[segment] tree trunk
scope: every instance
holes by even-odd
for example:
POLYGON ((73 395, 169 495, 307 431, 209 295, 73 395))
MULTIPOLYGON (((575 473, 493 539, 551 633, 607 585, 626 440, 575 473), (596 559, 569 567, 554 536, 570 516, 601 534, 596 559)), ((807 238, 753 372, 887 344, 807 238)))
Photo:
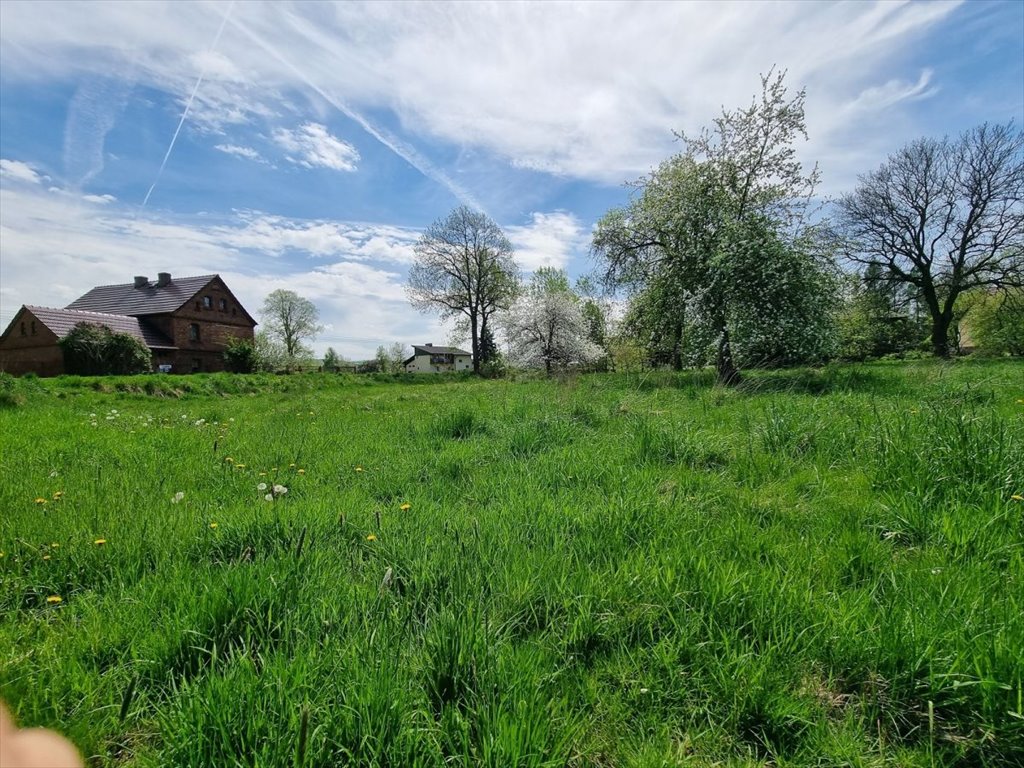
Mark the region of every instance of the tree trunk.
POLYGON ((475 313, 470 315, 471 335, 471 346, 473 370, 474 374, 480 375, 480 368, 479 349, 480 345, 479 340, 480 336, 478 330, 478 318, 475 313))
POLYGON ((718 351, 717 365, 718 383, 725 386, 735 386, 739 384, 741 380, 740 372, 735 366, 732 355, 728 329, 723 327, 721 334, 718 351))
POLYGON ((676 323, 673 329, 673 342, 671 364, 673 371, 681 371, 683 367, 681 350, 683 329, 681 323, 676 323))
POLYGON ((933 353, 939 358, 948 359, 951 355, 951 351, 949 343, 949 330, 952 323, 952 314, 942 313, 934 314, 932 318, 932 336, 931 340, 933 353))

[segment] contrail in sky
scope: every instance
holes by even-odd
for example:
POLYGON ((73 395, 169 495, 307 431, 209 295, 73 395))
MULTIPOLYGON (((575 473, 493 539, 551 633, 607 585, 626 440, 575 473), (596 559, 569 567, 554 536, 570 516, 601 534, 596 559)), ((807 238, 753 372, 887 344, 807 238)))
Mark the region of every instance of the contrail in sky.
POLYGON ((237 20, 233 20, 233 26, 242 32, 263 49, 291 71, 326 101, 358 124, 369 134, 419 171, 425 176, 439 182, 461 202, 486 214, 484 207, 474 197, 443 171, 435 166, 415 149, 374 125, 365 117, 341 99, 329 93, 312 81, 309 76, 281 54, 278 50, 259 35, 237 20))
MULTIPOLYGON (((184 122, 187 117, 196 94, 204 78, 207 61, 199 75, 199 76, 191 93, 155 178, 145 196, 141 207, 145 208, 151 195, 160 179, 184 122)), ((231 0, 228 6, 212 44, 208 49, 208 53, 214 51, 218 43, 234 4, 234 0, 231 0)))

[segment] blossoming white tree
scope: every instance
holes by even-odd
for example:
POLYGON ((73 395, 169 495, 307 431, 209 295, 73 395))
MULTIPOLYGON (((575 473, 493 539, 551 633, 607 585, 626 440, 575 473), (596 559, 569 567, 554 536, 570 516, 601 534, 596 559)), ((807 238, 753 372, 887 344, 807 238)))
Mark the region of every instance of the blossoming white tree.
POLYGON ((565 271, 542 267, 535 275, 528 289, 503 316, 502 323, 509 346, 511 363, 525 367, 543 367, 548 375, 557 367, 588 364, 600 358, 605 352, 589 339, 589 325, 584 315, 580 299, 571 291, 565 271))

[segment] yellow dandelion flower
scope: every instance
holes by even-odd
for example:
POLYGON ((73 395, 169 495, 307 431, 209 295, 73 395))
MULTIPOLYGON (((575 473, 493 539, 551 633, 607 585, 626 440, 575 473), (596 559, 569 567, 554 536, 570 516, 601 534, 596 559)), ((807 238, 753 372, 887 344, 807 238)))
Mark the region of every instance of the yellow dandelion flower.
POLYGON ((297 471, 298 474, 303 475, 306 473, 305 469, 300 468, 297 471))
POLYGON ((57 595, 52 595, 46 598, 46 602, 49 604, 57 604, 62 602, 62 598, 57 595))
POLYGON ((237 464, 235 465, 237 469, 243 469, 247 466, 244 464, 237 464))
POLYGON ((363 472, 364 470, 365 469, 361 466, 356 466, 355 468, 355 472, 363 472))
POLYGON ((5 552, 1 551, 0 552, 0 558, 6 557, 5 556, 5 552))
POLYGON ((35 499, 35 503, 38 505, 44 505, 48 502, 45 498, 39 497, 35 499))
POLYGON ((51 559, 51 556, 49 555, 45 555, 41 558, 45 561, 47 561, 51 559))
POLYGON ((216 529, 218 526, 217 522, 211 522, 208 526, 212 529, 216 529))
POLYGON ((55 491, 53 495, 53 500, 58 500, 64 495, 64 491, 55 491))
POLYGON ((1019 494, 1015 494, 1011 496, 1011 499, 1017 501, 1024 501, 1024 495, 1019 494))
POLYGON ((54 549, 59 548, 60 544, 56 542, 52 542, 50 545, 50 547, 54 549))
POLYGON ((400 505, 400 510, 405 511, 407 511, 412 508, 410 503, 402 503, 404 504, 400 505))
POLYGON ((293 468, 293 469, 297 466, 295 463, 291 463, 290 465, 289 463, 289 468, 293 468))
POLYGON ((228 456, 223 460, 227 463, 233 463, 234 461, 234 459, 230 456, 228 456))
POLYGON ((1017 399, 1017 401, 1015 401, 1019 404, 1024 404, 1024 398, 1020 399, 1017 399))
POLYGON ((377 540, 377 539, 376 535, 371 533, 371 534, 367 535, 366 540, 372 542, 377 540))
POLYGON ((102 546, 106 544, 108 540, 104 539, 101 538, 94 541, 94 545, 98 546, 102 546))
POLYGON ((263 477, 267 476, 267 473, 262 471, 258 473, 258 476, 263 477))

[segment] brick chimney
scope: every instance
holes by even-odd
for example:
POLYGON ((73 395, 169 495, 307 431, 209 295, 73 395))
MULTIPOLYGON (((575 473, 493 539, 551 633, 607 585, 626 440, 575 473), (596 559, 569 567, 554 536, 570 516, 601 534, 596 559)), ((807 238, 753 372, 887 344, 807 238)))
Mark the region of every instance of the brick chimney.
POLYGON ((163 287, 169 285, 171 282, 171 274, 167 272, 159 272, 158 275, 158 280, 156 284, 157 287, 163 287))
POLYGON ((134 276, 134 288, 142 288, 148 285, 148 276, 134 276))

